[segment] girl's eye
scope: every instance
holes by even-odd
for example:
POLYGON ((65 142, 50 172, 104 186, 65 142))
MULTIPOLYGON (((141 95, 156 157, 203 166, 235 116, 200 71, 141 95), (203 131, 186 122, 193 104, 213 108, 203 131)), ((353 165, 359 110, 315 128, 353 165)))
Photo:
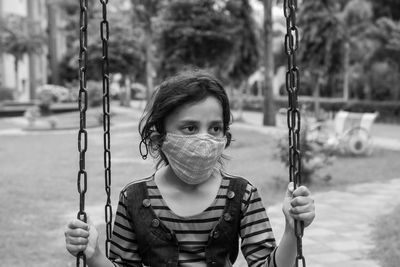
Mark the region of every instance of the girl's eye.
POLYGON ((193 133, 196 129, 196 127, 191 125, 183 127, 183 131, 187 133, 193 133))
POLYGON ((211 128, 212 133, 220 133, 222 131, 222 127, 218 126, 215 126, 211 128))

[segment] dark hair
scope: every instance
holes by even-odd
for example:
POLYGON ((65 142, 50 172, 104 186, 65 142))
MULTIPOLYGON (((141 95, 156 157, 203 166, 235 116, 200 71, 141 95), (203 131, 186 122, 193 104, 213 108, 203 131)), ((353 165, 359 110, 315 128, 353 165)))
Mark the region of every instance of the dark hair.
POLYGON ((223 132, 227 139, 226 147, 228 147, 232 138, 229 130, 229 126, 231 122, 231 116, 229 100, 224 88, 218 80, 206 72, 197 70, 198 71, 188 71, 182 72, 166 80, 160 84, 153 94, 151 100, 147 105, 139 124, 139 132, 141 136, 140 149, 141 156, 145 159, 148 153, 155 158, 158 158, 157 167, 163 162, 168 164, 168 160, 160 149, 166 133, 165 126, 165 118, 177 108, 189 103, 196 103, 210 96, 215 97, 221 104, 223 112, 223 132))

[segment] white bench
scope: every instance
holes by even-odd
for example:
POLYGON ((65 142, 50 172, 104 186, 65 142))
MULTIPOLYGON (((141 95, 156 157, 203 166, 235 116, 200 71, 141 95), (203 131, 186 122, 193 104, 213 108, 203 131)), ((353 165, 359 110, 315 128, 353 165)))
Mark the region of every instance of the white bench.
POLYGON ((317 124, 311 127, 308 136, 308 140, 317 140, 322 143, 323 147, 330 148, 337 150, 343 154, 358 155, 368 155, 372 153, 372 140, 370 132, 373 124, 379 113, 378 112, 372 113, 359 113, 343 111, 342 110, 337 112, 334 118, 333 123, 330 127, 323 123, 317 124))

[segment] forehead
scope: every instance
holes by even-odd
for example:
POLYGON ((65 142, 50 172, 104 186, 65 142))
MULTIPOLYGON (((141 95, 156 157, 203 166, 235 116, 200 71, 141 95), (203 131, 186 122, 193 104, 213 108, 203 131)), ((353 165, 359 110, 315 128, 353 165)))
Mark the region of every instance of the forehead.
POLYGON ((208 96, 208 97, 198 102, 188 103, 182 106, 177 108, 166 118, 168 122, 184 120, 195 120, 199 121, 208 120, 223 120, 223 110, 221 102, 216 98, 212 96, 208 96))

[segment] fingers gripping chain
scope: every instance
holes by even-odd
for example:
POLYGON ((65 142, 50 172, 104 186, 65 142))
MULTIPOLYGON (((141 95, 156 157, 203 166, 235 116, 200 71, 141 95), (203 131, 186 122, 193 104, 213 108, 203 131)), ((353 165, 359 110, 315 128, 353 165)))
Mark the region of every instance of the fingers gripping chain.
MULTIPOLYGON (((78 134, 79 168, 77 183, 78 192, 80 196, 78 218, 84 222, 87 222, 87 215, 85 211, 85 194, 87 190, 87 173, 85 169, 85 154, 87 150, 88 137, 86 129, 86 112, 88 105, 87 78, 86 74, 88 57, 87 52, 88 39, 87 38, 88 16, 88 0, 80 0, 80 18, 79 41, 80 45, 79 60, 79 81, 80 87, 78 96, 78 100, 80 116, 80 128, 78 134)), ((103 103, 104 155, 105 181, 105 189, 107 196, 105 209, 106 231, 106 255, 108 258, 109 250, 109 245, 111 241, 111 232, 112 214, 111 199, 110 195, 111 191, 111 165, 110 136, 110 104, 109 89, 110 85, 109 74, 108 46, 109 34, 109 24, 107 20, 107 8, 108 0, 100 0, 102 7, 102 20, 100 24, 100 35, 103 49, 102 62, 103 88, 103 103)), ((86 266, 86 256, 82 251, 77 254, 76 266, 86 266)))
POLYGON ((102 65, 103 87, 103 109, 104 151, 105 189, 107 197, 106 201, 105 210, 106 235, 105 248, 105 252, 107 257, 109 257, 109 248, 111 240, 112 230, 112 221, 111 190, 111 164, 110 135, 110 101, 109 88, 110 86, 108 49, 109 33, 109 23, 107 20, 107 6, 108 0, 100 0, 102 8, 102 20, 100 24, 100 35, 102 43, 102 65))
MULTIPOLYGON (((301 177, 300 173, 301 167, 300 138, 300 112, 298 106, 298 93, 300 82, 299 68, 296 65, 296 52, 298 48, 298 29, 296 25, 297 0, 284 0, 284 3, 283 7, 286 20, 287 32, 284 41, 285 51, 288 58, 288 70, 286 73, 286 90, 288 94, 288 101, 287 120, 289 132, 289 172, 290 180, 294 185, 294 189, 298 188, 301 184, 301 177)), ((295 219, 295 232, 297 243, 296 267, 301 266, 305 267, 306 265, 305 259, 302 252, 302 238, 304 230, 304 223, 295 219)))
MULTIPOLYGON (((77 182, 77 187, 80 198, 79 203, 79 211, 77 215, 77 218, 87 223, 87 215, 85 211, 85 194, 87 190, 87 173, 85 169, 85 154, 87 150, 86 112, 88 103, 87 95, 88 95, 86 86, 87 82, 86 72, 87 68, 87 36, 88 14, 88 0, 80 0, 80 20, 79 39, 80 43, 79 62, 79 81, 80 87, 79 89, 78 100, 80 116, 80 128, 78 134, 79 167, 77 182)), ((86 266, 86 256, 82 251, 77 254, 76 262, 76 266, 86 266)))

